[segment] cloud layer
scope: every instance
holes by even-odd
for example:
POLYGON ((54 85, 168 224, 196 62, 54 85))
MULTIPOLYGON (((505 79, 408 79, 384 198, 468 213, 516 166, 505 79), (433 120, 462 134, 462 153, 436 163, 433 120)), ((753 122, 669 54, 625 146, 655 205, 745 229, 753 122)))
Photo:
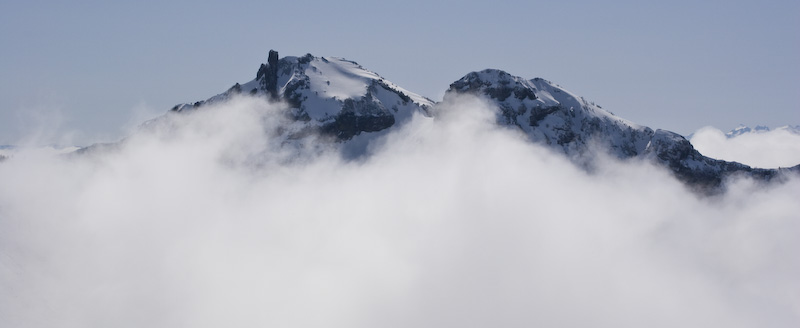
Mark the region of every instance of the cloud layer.
POLYGON ((714 158, 743 163, 751 166, 765 168, 790 167, 800 164, 800 135, 784 130, 773 130, 766 132, 748 133, 731 138, 727 137, 724 132, 713 127, 704 127, 692 135, 691 142, 698 151, 707 156, 714 158))
POLYGON ((711 199, 698 199, 662 169, 643 163, 621 163, 606 158, 591 175, 546 149, 529 143, 514 131, 495 127, 489 106, 474 99, 457 99, 441 106, 438 119, 415 117, 403 127, 373 143, 366 158, 345 161, 336 152, 318 148, 308 156, 296 157, 296 147, 283 147, 268 135, 279 106, 247 98, 159 123, 127 140, 118 150, 70 159, 39 152, 20 152, 0 166, 0 325, 18 327, 208 327, 233 326, 334 327, 529 327, 534 326, 593 327, 790 327, 800 319, 800 261, 794 252, 800 248, 800 206, 793 197, 800 193, 800 184, 796 179, 764 189, 746 180, 731 181, 729 194, 711 199))

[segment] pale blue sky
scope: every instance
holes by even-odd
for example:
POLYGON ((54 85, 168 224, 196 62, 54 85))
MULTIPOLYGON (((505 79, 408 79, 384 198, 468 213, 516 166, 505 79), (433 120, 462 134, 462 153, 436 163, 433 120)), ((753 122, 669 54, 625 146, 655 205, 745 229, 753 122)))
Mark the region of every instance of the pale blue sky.
POLYGON ((178 103, 207 99, 236 83, 251 80, 270 49, 278 50, 281 56, 311 54, 349 58, 407 89, 438 100, 450 83, 471 71, 495 67, 526 78, 545 77, 633 122, 686 134, 708 124, 727 130, 740 123, 771 125, 800 124, 800 59, 800 1, 673 1, 650 4, 640 1, 599 2, 595 1, 502 1, 470 3, 459 1, 412 1, 381 3, 372 1, 296 2, 230 1, 223 2, 165 1, 110 2, 106 1, 0 1, 0 144, 16 144, 37 133, 40 142, 83 143, 114 140, 124 135, 125 129, 178 103))

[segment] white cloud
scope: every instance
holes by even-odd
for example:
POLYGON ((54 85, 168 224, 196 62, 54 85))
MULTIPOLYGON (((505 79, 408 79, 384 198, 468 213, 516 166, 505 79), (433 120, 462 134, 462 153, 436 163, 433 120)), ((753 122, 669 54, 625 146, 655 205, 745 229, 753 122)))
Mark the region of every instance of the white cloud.
POLYGON ((792 133, 786 130, 775 130, 758 133, 748 133, 731 138, 727 138, 723 132, 713 127, 704 127, 694 133, 690 141, 698 151, 707 156, 714 158, 743 163, 751 166, 765 168, 790 167, 800 164, 800 135, 792 133))
POLYGON ((0 322, 3 326, 26 327, 215 327, 224 326, 345 327, 559 326, 566 327, 737 327, 790 327, 800 319, 800 259, 792 253, 800 247, 800 206, 794 198, 800 191, 798 179, 764 189, 744 180, 732 182, 729 194, 711 199, 698 199, 662 169, 640 163, 620 163, 605 158, 595 174, 589 175, 548 150, 528 143, 514 131, 493 126, 486 104, 466 98, 442 106, 438 119, 416 118, 372 148, 370 158, 346 162, 330 151, 294 160, 263 134, 276 107, 253 99, 241 99, 223 106, 186 115, 170 124, 173 128, 135 135, 116 153, 71 159, 23 152, 0 164, 0 322))

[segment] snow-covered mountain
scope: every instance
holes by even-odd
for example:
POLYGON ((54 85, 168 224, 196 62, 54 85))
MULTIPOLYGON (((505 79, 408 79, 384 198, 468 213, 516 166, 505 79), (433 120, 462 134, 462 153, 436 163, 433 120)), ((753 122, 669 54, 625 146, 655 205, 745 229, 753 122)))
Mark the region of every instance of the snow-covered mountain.
MULTIPOLYGON (((738 163, 713 159, 702 155, 681 135, 668 131, 642 126, 618 117, 598 106, 540 77, 529 80, 498 70, 488 69, 478 72, 472 72, 451 84, 444 99, 460 94, 472 94, 483 98, 496 106, 496 116, 498 124, 523 131, 532 142, 544 144, 565 155, 584 167, 590 167, 597 148, 621 159, 639 158, 654 161, 668 167, 681 180, 700 189, 717 188, 726 176, 733 174, 746 174, 760 179, 769 180, 781 174, 779 170, 754 168, 738 163)), ((348 144, 368 143, 370 138, 382 134, 406 120, 415 112, 433 118, 435 103, 429 99, 404 89, 351 61, 333 57, 317 57, 310 55, 279 58, 277 52, 270 51, 267 63, 261 65, 254 80, 241 84, 237 83, 225 92, 202 101, 174 106, 169 115, 178 115, 215 103, 225 101, 238 94, 250 94, 288 103, 287 122, 279 131, 287 141, 310 135, 323 135, 346 148, 348 144)), ((800 171, 800 165, 787 170, 800 171)))
MULTIPOLYGON (((581 163, 591 162, 593 154, 588 152, 599 145, 610 154, 622 159, 638 157, 653 160, 670 168, 678 178, 696 187, 705 189, 717 187, 727 175, 741 173, 768 180, 778 175, 778 170, 752 168, 743 164, 713 159, 702 155, 682 135, 661 129, 656 130, 622 119, 549 81, 539 78, 528 80, 498 70, 488 69, 478 72, 472 72, 452 84, 446 94, 472 93, 484 97, 497 105, 497 120, 499 124, 517 127, 526 133, 532 141, 545 144, 581 163)), ((799 171, 800 167, 794 167, 793 171, 799 171)))
POLYGON ((776 130, 782 130, 797 134, 800 134, 800 125, 796 126, 792 126, 788 125, 779 127, 772 129, 766 126, 757 125, 754 129, 744 125, 739 125, 739 126, 726 133, 727 138, 731 138, 746 134, 753 133, 763 133, 776 130))
POLYGON ((472 72, 450 85, 445 97, 454 94, 469 93, 484 96, 498 107, 497 117, 498 123, 517 127, 527 133, 532 141, 544 143, 572 157, 581 156, 589 149, 589 143, 604 143, 611 153, 621 158, 625 158, 642 154, 646 149, 655 132, 651 129, 620 118, 572 93, 546 80, 539 78, 527 80, 499 70, 489 69, 478 72, 472 72))
POLYGON ((254 80, 241 84, 237 83, 225 92, 203 101, 199 101, 192 104, 180 104, 171 109, 175 112, 189 111, 210 103, 224 101, 237 94, 259 95, 287 102, 291 108, 290 117, 297 123, 286 127, 284 133, 290 138, 317 132, 333 136, 340 141, 349 140, 359 134, 381 131, 409 118, 415 111, 427 115, 434 101, 408 91, 363 68, 355 62, 333 57, 315 57, 310 54, 300 57, 284 57, 279 59, 277 51, 270 51, 267 63, 261 65, 254 80))

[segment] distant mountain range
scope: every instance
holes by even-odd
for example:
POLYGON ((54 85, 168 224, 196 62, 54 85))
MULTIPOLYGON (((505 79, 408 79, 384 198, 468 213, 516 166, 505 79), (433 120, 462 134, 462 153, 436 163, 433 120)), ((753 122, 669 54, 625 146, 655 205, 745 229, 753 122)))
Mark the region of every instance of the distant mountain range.
MULTIPOLYGON (((728 175, 741 174, 768 181, 789 172, 800 172, 800 165, 787 169, 763 169, 702 156, 683 136, 673 132, 642 126, 616 116, 597 105, 549 81, 539 78, 525 79, 500 70, 489 69, 467 74, 450 85, 444 101, 461 93, 479 96, 494 105, 497 124, 522 132, 533 142, 545 145, 563 154, 581 166, 591 168, 597 145, 605 152, 621 159, 641 158, 669 168, 678 179, 699 190, 716 190, 728 175)), ((287 120, 276 133, 287 141, 299 139, 309 135, 320 135, 328 137, 329 142, 339 144, 348 157, 363 156, 364 145, 373 139, 405 123, 414 114, 436 117, 436 102, 402 88, 352 61, 334 57, 317 57, 310 55, 279 58, 277 51, 270 51, 267 63, 261 64, 253 80, 241 84, 237 83, 223 93, 201 101, 177 105, 166 115, 180 115, 214 103, 223 102, 236 95, 250 95, 285 102, 291 107, 286 114, 287 120)), ((765 129, 758 126, 755 130, 743 128, 732 131, 731 136, 765 129)), ((158 123, 158 119, 146 124, 158 123)))
POLYGON ((744 125, 741 125, 726 133, 727 138, 731 138, 746 134, 753 133, 763 133, 772 131, 781 130, 796 134, 800 134, 800 125, 794 126, 782 126, 777 128, 771 129, 765 126, 756 126, 754 129, 744 125))

